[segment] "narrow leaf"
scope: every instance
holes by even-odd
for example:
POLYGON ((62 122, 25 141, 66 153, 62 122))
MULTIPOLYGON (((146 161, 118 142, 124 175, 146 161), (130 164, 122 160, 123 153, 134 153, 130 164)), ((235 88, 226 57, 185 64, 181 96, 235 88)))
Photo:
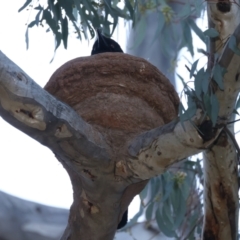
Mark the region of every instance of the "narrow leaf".
POLYGON ((195 78, 194 84, 196 95, 197 96, 199 100, 201 100, 202 88, 202 82, 204 74, 204 68, 201 68, 196 75, 195 78))
POLYGON ((28 28, 29 28, 33 27, 36 23, 35 19, 33 22, 32 20, 32 22, 28 24, 28 28))
POLYGON ((63 18, 61 22, 62 24, 62 38, 65 50, 66 49, 67 49, 68 32, 68 20, 66 16, 65 16, 64 20, 63 18))
POLYGON ((159 209, 157 209, 156 214, 156 219, 159 229, 168 237, 172 237, 176 236, 175 231, 169 228, 164 222, 163 216, 161 214, 159 209))
POLYGON ((146 215, 146 218, 148 221, 152 219, 152 215, 154 206, 154 202, 153 202, 151 203, 150 203, 146 210, 145 217, 146 215))
POLYGON ((217 30, 213 28, 210 28, 203 32, 204 34, 205 35, 211 38, 214 38, 219 36, 219 34, 217 30))
POLYGON ((240 56, 240 50, 237 46, 236 41, 236 37, 233 35, 232 34, 229 40, 229 48, 236 54, 240 56))
POLYGON ((203 32, 197 25, 195 21, 193 19, 189 18, 188 21, 189 25, 190 23, 191 28, 201 40, 205 43, 206 43, 206 37, 203 32))
POLYGON ((18 11, 19 12, 20 12, 29 5, 32 1, 33 0, 27 0, 24 4, 18 11))
POLYGON ((217 121, 219 110, 219 103, 217 98, 215 94, 212 94, 211 97, 211 106, 212 104, 211 111, 211 117, 210 115, 213 125, 214 126, 215 126, 217 121))
POLYGON ((190 79, 191 79, 196 69, 199 59, 195 61, 192 65, 190 72, 190 79))
POLYGON ((127 8, 129 11, 131 18, 132 20, 134 17, 134 11, 132 6, 129 0, 125 0, 125 4, 127 8))
POLYGON ((210 75, 209 71, 206 71, 203 76, 202 81, 202 90, 205 95, 208 91, 209 87, 210 80, 209 82, 210 75))
POLYGON ((187 2, 180 11, 180 14, 179 12, 178 17, 182 19, 183 18, 185 18, 189 16, 191 12, 191 9, 190 4, 191 3, 187 2))
POLYGON ((218 87, 222 90, 224 90, 223 79, 224 74, 228 71, 227 70, 219 65, 220 64, 215 64, 214 68, 213 69, 213 76, 214 80, 218 85, 218 87))

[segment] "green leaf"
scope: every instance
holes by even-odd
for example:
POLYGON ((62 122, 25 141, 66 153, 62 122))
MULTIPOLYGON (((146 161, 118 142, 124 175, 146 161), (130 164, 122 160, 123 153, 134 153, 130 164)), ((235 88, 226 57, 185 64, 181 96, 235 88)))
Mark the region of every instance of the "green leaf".
POLYGON ((43 10, 43 7, 39 4, 38 6, 33 9, 37 10, 43 10))
POLYGON ((240 56, 240 49, 237 47, 236 38, 234 35, 230 35, 232 36, 230 37, 228 45, 231 50, 236 54, 240 56))
POLYGON ((58 0, 58 3, 60 7, 64 9, 67 16, 71 21, 76 21, 76 20, 72 12, 73 7, 74 3, 74 1, 72 0, 67 0, 69 1, 63 0, 58 0))
POLYGON ((192 40, 192 36, 191 29, 188 23, 187 22, 186 20, 185 23, 183 26, 184 26, 183 28, 183 32, 186 43, 186 45, 188 49, 192 56, 194 55, 193 44, 192 40))
POLYGON ((161 195, 163 195, 161 201, 162 202, 164 203, 169 197, 173 190, 173 187, 174 183, 172 179, 172 175, 168 172, 165 173, 161 175, 162 181, 162 185, 164 188, 163 194, 161 195))
POLYGON ((151 187, 151 199, 153 199, 154 198, 156 194, 157 182, 157 178, 153 178, 149 181, 151 182, 149 183, 151 187))
POLYGON ((217 30, 213 28, 211 28, 207 29, 207 30, 203 32, 205 36, 207 36, 211 38, 214 38, 219 36, 219 34, 217 30))
POLYGON ((233 110, 233 114, 239 115, 238 111, 235 109, 233 110))
MULTIPOLYGON (((191 28, 201 40, 205 43, 206 43, 206 37, 203 32, 197 25, 195 21, 192 19, 190 18, 189 17, 188 22, 191 27, 191 28)), ((194 1, 197 2, 199 1, 194 1)))
POLYGON ((174 226, 175 229, 179 228, 183 221, 185 217, 186 209, 186 199, 183 198, 183 197, 179 197, 181 198, 177 200, 179 200, 179 205, 178 209, 175 213, 175 217, 174 226))
POLYGON ((191 14, 191 10, 190 3, 188 2, 186 3, 185 4, 178 15, 178 17, 182 19, 187 17, 191 14))
POLYGON ((67 49, 68 32, 68 21, 66 15, 65 18, 61 20, 62 28, 62 38, 65 50, 66 49, 67 49))
POLYGON ((146 218, 148 221, 152 219, 153 210, 155 203, 153 202, 151 203, 150 203, 146 210, 145 217, 146 215, 146 218))
POLYGON ((55 21, 53 20, 51 15, 50 11, 47 10, 49 9, 45 9, 43 12, 43 16, 42 18, 46 20, 47 23, 55 35, 55 38, 57 33, 58 32, 58 28, 59 28, 55 21))
POLYGON ((36 23, 35 19, 33 22, 32 20, 32 22, 28 24, 28 28, 29 28, 33 27, 36 23))
POLYGON ((168 237, 175 237, 176 235, 175 231, 170 228, 169 227, 169 226, 165 224, 164 220, 165 220, 160 212, 160 211, 161 210, 157 209, 156 214, 156 219, 159 229, 168 237))
POLYGON ((206 71, 204 74, 203 78, 202 79, 202 90, 205 95, 207 92, 208 92, 210 80, 209 81, 210 75, 209 71, 206 71))
POLYGON ((199 59, 195 61, 192 65, 190 72, 190 80, 194 74, 195 71, 198 63, 199 59))
POLYGON ((129 0, 125 0, 125 4, 127 8, 129 11, 131 18, 132 20, 134 17, 134 11, 132 6, 129 0))
POLYGON ((165 202, 164 206, 162 208, 162 216, 164 220, 164 223, 171 229, 173 229, 174 222, 173 222, 174 220, 172 214, 173 216, 172 211, 172 207, 170 203, 168 202, 170 201, 166 202, 165 202))
POLYGON ((204 94, 203 99, 205 109, 209 117, 211 118, 211 102, 209 94, 204 94))
POLYGON ((27 0, 24 4, 18 11, 19 12, 20 12, 28 6, 32 1, 33 0, 27 0))
POLYGON ((238 97, 237 101, 235 105, 235 107, 237 110, 240 106, 240 95, 238 95, 238 97))
POLYGON ((146 197, 148 192, 149 185, 148 183, 142 191, 141 191, 139 195, 141 200, 143 201, 146 197))
POLYGON ((197 109, 196 104, 191 97, 190 99, 189 97, 188 103, 188 107, 186 111, 185 109, 185 111, 180 117, 181 121, 183 121, 183 122, 191 119, 195 114, 197 109))
POLYGON ((212 71, 213 71, 213 76, 214 80, 218 85, 218 87, 222 90, 224 90, 223 79, 224 74, 228 71, 226 69, 222 67, 217 63, 216 65, 215 63, 215 65, 212 71))
POLYGON ((210 115, 213 125, 214 126, 215 126, 217 121, 219 110, 219 103, 217 98, 215 94, 212 94, 211 97, 211 117, 210 115))
POLYGON ((197 96, 199 100, 201 100, 202 88, 202 81, 205 74, 204 73, 204 68, 201 68, 197 73, 195 77, 194 85, 195 89, 196 96, 197 96))
POLYGON ((201 15, 201 13, 204 7, 202 6, 204 6, 201 1, 193 1, 193 2, 195 6, 194 10, 195 10, 197 18, 199 18, 201 15))
POLYGON ((57 32, 55 35, 55 50, 59 47, 61 43, 62 35, 60 32, 57 32))
MULTIPOLYGON (((40 21, 40 16, 43 10, 43 8, 41 8, 38 13, 37 12, 35 19, 37 27, 38 26, 40 21)), ((40 4, 39 6, 41 7, 40 4)))

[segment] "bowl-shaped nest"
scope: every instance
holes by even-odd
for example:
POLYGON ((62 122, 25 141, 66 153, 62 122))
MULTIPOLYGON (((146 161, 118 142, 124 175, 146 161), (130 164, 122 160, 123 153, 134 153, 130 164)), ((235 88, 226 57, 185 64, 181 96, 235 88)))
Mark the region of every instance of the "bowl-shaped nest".
POLYGON ((104 134, 109 142, 120 147, 128 138, 150 129, 155 128, 171 121, 177 116, 179 99, 174 88, 167 78, 154 66, 144 59, 121 53, 104 53, 92 56, 76 58, 66 63, 62 66, 54 73, 45 87, 47 91, 69 105, 77 111, 85 121, 93 125, 104 134))

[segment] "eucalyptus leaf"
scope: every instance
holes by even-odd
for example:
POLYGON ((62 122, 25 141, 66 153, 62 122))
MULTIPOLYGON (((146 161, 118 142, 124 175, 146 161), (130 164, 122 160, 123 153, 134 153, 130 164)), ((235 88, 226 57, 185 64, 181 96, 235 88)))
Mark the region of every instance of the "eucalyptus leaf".
POLYGON ((217 30, 213 28, 210 28, 203 32, 204 34, 205 35, 211 38, 214 38, 219 36, 219 34, 217 30))
POLYGON ((134 10, 132 6, 130 1, 129 0, 125 0, 125 2, 126 6, 129 11, 129 12, 132 20, 134 17, 134 10))
POLYGON ((214 66, 213 71, 213 76, 214 80, 218 85, 218 87, 222 90, 224 90, 223 79, 224 74, 228 71, 227 70, 219 65, 217 62, 214 66))
POLYGON ((65 50, 66 49, 67 49, 68 32, 68 20, 66 16, 64 16, 66 17, 61 20, 62 28, 62 38, 65 50))
POLYGON ((175 231, 170 228, 165 224, 162 214, 161 214, 159 209, 157 209, 156 214, 156 219, 159 229, 168 237, 175 237, 176 235, 175 231))
POLYGON ((201 40, 205 43, 206 43, 206 37, 203 32, 197 25, 195 21, 192 19, 190 18, 187 20, 188 22, 191 27, 191 28, 201 40))
POLYGON ((146 210, 146 211, 145 215, 147 220, 150 221, 152 218, 153 211, 154 205, 156 203, 153 202, 149 204, 146 210))
POLYGON ((190 72, 190 80, 194 74, 195 71, 198 63, 199 59, 195 61, 192 65, 190 72))
POLYGON ((32 22, 28 24, 28 28, 32 28, 35 24, 36 26, 36 21, 34 19, 32 22))
POLYGON ((193 46, 192 38, 192 34, 191 29, 188 23, 187 24, 187 20, 186 20, 182 22, 185 22, 183 30, 184 37, 186 42, 186 45, 188 49, 192 56, 194 55, 193 46))
POLYGON ((211 102, 209 94, 204 94, 203 99, 205 109, 209 117, 211 118, 211 109, 212 105, 211 107, 211 102))
POLYGON ((234 35, 230 35, 232 36, 230 37, 228 45, 231 50, 236 54, 239 56, 240 56, 240 49, 237 47, 236 38, 234 35))
POLYGON ((24 4, 18 11, 19 12, 20 12, 28 6, 32 1, 33 0, 27 0, 24 4))
POLYGON ((164 188, 163 195, 161 201, 162 202, 164 203, 169 197, 173 190, 173 186, 174 182, 173 183, 172 176, 167 172, 163 174, 162 175, 162 184, 164 188))
POLYGON ((217 121, 219 110, 219 103, 216 95, 214 94, 212 94, 211 97, 211 117, 210 115, 213 125, 214 126, 215 126, 217 121))
POLYGON ((143 201, 146 197, 148 193, 149 184, 148 183, 142 191, 141 191, 139 195, 141 200, 143 201))
POLYGON ((35 20, 37 27, 39 24, 40 20, 40 16, 43 10, 43 8, 41 8, 36 15, 35 20))
POLYGON ((240 96, 238 94, 238 98, 237 101, 235 105, 235 107, 237 110, 240 106, 240 96))
POLYGON ((58 31, 55 35, 55 50, 60 46, 62 38, 62 34, 59 32, 58 31))
POLYGON ((209 89, 210 78, 210 74, 209 71, 206 71, 203 76, 202 81, 202 90, 204 94, 208 94, 207 93, 209 89))
POLYGON ((178 13, 178 17, 182 19, 188 17, 190 15, 191 11, 191 9, 190 2, 185 2, 185 3, 181 10, 180 9, 180 13, 178 13))
POLYGON ((196 95, 199 100, 201 100, 202 90, 202 85, 203 79, 205 75, 204 72, 204 68, 201 68, 197 73, 195 77, 194 83, 195 91, 196 95))
POLYGON ((172 211, 172 207, 169 201, 167 202, 165 202, 164 206, 162 208, 162 216, 164 220, 164 222, 169 228, 170 229, 174 229, 174 221, 172 211))
POLYGON ((192 98, 190 101, 189 99, 188 105, 188 109, 186 110, 185 111, 180 117, 182 122, 189 120, 196 114, 196 110, 197 110, 196 104, 192 98))

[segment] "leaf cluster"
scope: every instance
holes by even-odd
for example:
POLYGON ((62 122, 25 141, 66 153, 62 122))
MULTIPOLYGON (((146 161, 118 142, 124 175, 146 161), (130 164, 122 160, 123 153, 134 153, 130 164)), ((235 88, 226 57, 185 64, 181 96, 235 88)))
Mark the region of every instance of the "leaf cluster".
POLYGON ((145 35, 148 15, 155 12, 157 17, 156 21, 156 25, 151 27, 156 27, 155 35, 152 41, 159 39, 162 44, 162 52, 166 55, 176 55, 181 48, 186 46, 193 56, 193 46, 191 30, 196 32, 200 32, 194 20, 196 18, 200 16, 203 6, 199 0, 192 2, 188 1, 184 4, 176 3, 172 4, 171 1, 159 0, 142 1, 136 0, 125 0, 122 2, 118 0, 49 0, 44 5, 44 1, 38 0, 38 6, 35 6, 35 1, 31 0, 27 0, 19 10, 20 13, 22 10, 32 8, 36 12, 34 20, 27 24, 26 39, 26 45, 29 46, 28 30, 33 27, 47 25, 49 30, 55 35, 55 51, 62 42, 65 48, 67 48, 69 32, 72 26, 76 35, 80 40, 83 38, 87 39, 95 37, 95 29, 101 28, 106 36, 111 36, 115 30, 120 18, 131 22, 133 27, 137 27, 138 37, 134 45, 136 47, 141 44, 145 35), (174 54, 169 46, 175 44, 174 54), (179 32, 183 32, 183 37, 179 39, 179 32), (180 5, 174 10, 176 4, 180 5))
MULTIPOLYGON (((183 78, 179 75, 178 75, 183 84, 184 88, 184 92, 187 97, 187 103, 188 107, 186 110, 181 102, 180 104, 179 111, 180 120, 183 125, 183 121, 190 120, 195 114, 197 109, 199 108, 203 110, 207 118, 210 119, 214 127, 217 123, 219 110, 219 103, 217 97, 215 94, 216 87, 220 89, 220 90, 224 90, 224 86, 223 81, 224 76, 227 71, 225 68, 221 67, 218 61, 218 56, 216 53, 214 67, 211 69, 202 67, 199 71, 196 71, 199 59, 194 62, 189 70, 189 79, 194 78, 194 90, 186 84, 183 78)), ((209 38, 214 38, 218 36, 218 32, 214 29, 211 28, 199 35, 207 46, 209 38)))
POLYGON ((202 188, 199 184, 202 180, 203 176, 201 164, 200 160, 194 161, 187 159, 183 165, 181 165, 181 169, 174 171, 174 166, 171 171, 168 171, 156 177, 151 179, 149 183, 140 194, 141 202, 140 212, 127 224, 126 229, 136 224, 138 217, 142 215, 145 211, 146 222, 148 226, 156 222, 158 227, 163 234, 174 239, 195 239, 196 232, 201 233, 200 224, 202 220, 202 202, 201 204, 202 188))

